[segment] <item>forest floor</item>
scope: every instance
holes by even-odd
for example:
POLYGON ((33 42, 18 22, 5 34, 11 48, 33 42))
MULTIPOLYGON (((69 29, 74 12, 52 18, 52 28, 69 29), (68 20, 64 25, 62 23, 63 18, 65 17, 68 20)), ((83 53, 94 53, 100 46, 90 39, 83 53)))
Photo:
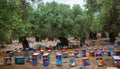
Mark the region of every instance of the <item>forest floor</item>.
MULTIPOLYGON (((87 57, 88 55, 90 65, 85 67, 84 65, 83 67, 82 61, 81 63, 82 57, 81 58, 79 54, 79 58, 75 58, 76 64, 76 66, 74 67, 70 67, 69 64, 69 58, 63 58, 63 64, 60 66, 56 66, 55 62, 56 64, 56 61, 54 51, 52 51, 50 55, 50 63, 48 67, 44 67, 42 64, 42 60, 40 58, 39 60, 39 64, 37 65, 32 65, 31 62, 26 62, 25 64, 19 65, 14 63, 14 59, 15 57, 12 58, 12 60, 13 60, 11 65, 5 65, 4 62, 4 58, 2 57, 0 57, 0 69, 107 69, 109 68, 107 67, 112 67, 108 69, 119 69, 120 69, 120 68, 117 68, 113 65, 112 56, 105 56, 103 57, 104 59, 103 58, 104 62, 104 66, 99 67, 99 66, 96 65, 96 57, 89 57, 89 53, 87 53, 87 57), (112 68, 113 67, 114 67, 116 68, 112 68)), ((86 43, 89 44, 94 43, 100 46, 91 46, 89 47, 85 46, 84 49, 91 48, 96 48, 94 47, 98 48, 102 48, 107 47, 105 48, 113 47, 113 45, 109 45, 101 46, 100 44, 103 43, 103 45, 104 45, 105 41, 107 44, 108 38, 100 38, 96 40, 87 40, 86 43)), ((19 43, 15 41, 11 44, 4 45, 7 46, 3 49, 0 49, 0 51, 13 50, 16 48, 22 48, 22 45, 19 43)), ((39 46, 41 43, 35 43, 33 38, 28 38, 30 45, 30 46, 35 47, 39 46)), ((79 44, 79 41, 74 40, 71 38, 69 39, 71 44, 79 44)), ((53 44, 51 41, 50 44, 51 44, 55 45, 56 43, 54 40, 53 44)), ((73 49, 66 49, 66 51, 75 50, 73 49)), ((116 41, 120 41, 118 37, 116 41)), ((84 48, 76 48, 80 50, 84 48)), ((49 42, 48 44, 49 46, 49 42)))

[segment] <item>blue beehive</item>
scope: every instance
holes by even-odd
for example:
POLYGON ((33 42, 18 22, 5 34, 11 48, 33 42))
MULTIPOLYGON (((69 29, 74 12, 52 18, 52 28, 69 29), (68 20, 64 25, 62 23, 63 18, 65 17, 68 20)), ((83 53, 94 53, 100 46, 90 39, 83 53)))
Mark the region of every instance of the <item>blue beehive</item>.
POLYGON ((107 52, 108 55, 106 56, 111 56, 111 52, 107 52))
POLYGON ((90 48, 86 50, 88 53, 92 51, 90 48))
POLYGON ((33 47, 33 52, 36 53, 36 50, 38 49, 34 48, 33 47))
POLYGON ((82 60, 83 66, 88 66, 89 65, 89 61, 88 57, 83 57, 82 60))
POLYGON ((109 49, 110 52, 114 51, 114 49, 115 48, 111 47, 109 49))
POLYGON ((25 62, 25 58, 22 56, 16 56, 15 59, 15 63, 18 64, 24 64, 25 62))
POLYGON ((68 58, 68 52, 63 52, 63 58, 68 58))
POLYGON ((26 48, 25 51, 25 55, 24 56, 26 61, 29 61, 30 59, 29 48, 26 48))
POLYGON ((75 58, 74 54, 71 54, 69 58, 70 58, 69 65, 71 66, 75 66, 76 65, 75 62, 75 58))
POLYGON ((39 58, 41 59, 43 54, 44 54, 44 50, 40 50, 39 58))
POLYGON ((75 60, 70 60, 69 62, 70 66, 75 66, 75 60))
POLYGON ((32 59, 32 63, 33 65, 37 65, 38 63, 38 59, 34 57, 32 59))
POLYGON ((14 52, 10 52, 10 55, 8 56, 13 57, 14 56, 14 52))
POLYGON ((61 50, 62 48, 61 44, 60 46, 59 44, 57 47, 58 50, 61 50))
POLYGON ((115 56, 119 56, 120 55, 120 51, 114 51, 113 54, 115 56))
POLYGON ((81 53, 81 57, 86 57, 86 50, 82 50, 81 53))
POLYGON ((38 49, 43 50, 44 50, 45 46, 41 45, 38 47, 38 49))
POLYGON ((32 63, 33 65, 37 65, 38 63, 38 57, 39 53, 33 53, 32 58, 32 63))
POLYGON ((44 55, 43 53, 43 66, 49 66, 50 61, 50 57, 49 53, 45 53, 44 55))
POLYGON ((104 56, 111 56, 111 52, 104 52, 104 56))
POLYGON ((96 56, 97 57, 101 57, 104 56, 100 53, 97 53, 96 56))
POLYGON ((85 60, 83 65, 85 66, 89 66, 89 63, 86 61, 85 60))
POLYGON ((34 49, 31 47, 29 47, 30 52, 32 50, 34 49))
POLYGON ((56 65, 62 65, 62 54, 60 53, 56 53, 56 65))
POLYGON ((74 52, 74 57, 77 58, 79 57, 77 52, 74 52))

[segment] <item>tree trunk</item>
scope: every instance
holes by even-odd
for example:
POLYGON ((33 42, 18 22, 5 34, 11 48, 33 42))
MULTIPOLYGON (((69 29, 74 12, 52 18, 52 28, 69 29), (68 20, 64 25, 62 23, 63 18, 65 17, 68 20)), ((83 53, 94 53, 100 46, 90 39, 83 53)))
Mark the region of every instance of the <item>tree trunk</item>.
POLYGON ((97 39, 97 33, 90 32, 89 36, 91 40, 92 39, 97 39))
POLYGON ((3 41, 1 37, 0 38, 0 46, 2 46, 3 41))
POLYGON ((107 36, 105 32, 101 32, 101 38, 106 38, 107 36))
POLYGON ((8 44, 12 44, 12 39, 11 37, 8 43, 8 44))
POLYGON ((114 44, 115 40, 115 33, 109 33, 109 43, 114 44))
POLYGON ((40 38, 37 36, 35 36, 35 41, 38 42, 40 41, 40 38))
POLYGON ((50 34, 48 38, 49 41, 54 41, 54 37, 52 32, 50 32, 50 34))
POLYGON ((85 43, 85 38, 83 38, 85 37, 81 38, 80 43, 81 48, 85 43))
POLYGON ((74 39, 75 40, 79 40, 79 38, 75 36, 74 39))
POLYGON ((68 44, 69 40, 67 38, 63 37, 58 37, 58 38, 60 41, 62 46, 68 46, 68 44))
POLYGON ((80 43, 85 44, 85 38, 83 38, 85 37, 81 38, 80 43))
POLYGON ((49 36, 48 39, 50 41, 54 41, 54 37, 53 36, 49 36))
POLYGON ((44 36, 40 37, 40 41, 47 39, 45 38, 47 37, 44 36))
POLYGON ((27 37, 20 37, 21 43, 22 41, 23 50, 26 50, 24 49, 29 48, 29 44, 26 38, 27 37))
POLYGON ((19 43, 21 43, 23 38, 24 37, 19 37, 19 43))
POLYGON ((0 46, 1 46, 3 42, 1 38, 0 41, 0 46))
POLYGON ((4 44, 2 38, 0 36, 0 48, 4 48, 4 44))

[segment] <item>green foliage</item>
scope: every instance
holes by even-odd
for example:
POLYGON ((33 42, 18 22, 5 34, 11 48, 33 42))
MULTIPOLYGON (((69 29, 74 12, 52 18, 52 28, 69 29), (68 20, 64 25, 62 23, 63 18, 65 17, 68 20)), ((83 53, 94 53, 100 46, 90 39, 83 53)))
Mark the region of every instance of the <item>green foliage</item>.
POLYGON ((104 0, 103 5, 101 9, 101 13, 100 16, 101 14, 101 19, 102 21, 100 22, 103 22, 103 29, 107 31, 108 32, 119 32, 119 30, 118 30, 120 26, 119 15, 120 15, 119 11, 120 13, 120 8, 116 8, 119 6, 120 6, 120 1, 118 0, 111 0, 109 1, 105 1, 104 0))
POLYGON ((90 29, 94 32, 96 33, 102 30, 102 25, 99 20, 99 16, 98 15, 95 19, 94 17, 94 20, 92 24, 91 25, 90 29))
POLYGON ((0 0, 0 9, 1 7, 0 11, 1 15, 0 13, 0 34, 1 32, 0 39, 1 37, 3 41, 7 43, 9 42, 10 38, 14 38, 22 36, 24 36, 27 30, 30 25, 27 24, 29 23, 24 23, 23 20, 24 19, 28 19, 26 17, 22 18, 22 15, 20 14, 23 14, 22 6, 23 2, 24 1, 26 0, 0 0))
POLYGON ((85 11, 83 11, 83 9, 78 5, 74 5, 71 9, 70 6, 62 4, 59 4, 55 2, 50 2, 52 3, 41 4, 36 10, 32 11, 31 12, 31 19, 30 23, 31 22, 33 26, 32 27, 33 35, 35 36, 44 37, 42 36, 51 37, 60 37, 60 36, 64 37, 62 36, 67 37, 71 36, 82 37, 86 37, 87 35, 87 29, 89 26, 87 21, 87 17, 85 11))
POLYGON ((10 40, 12 31, 10 30, 12 30, 16 27, 15 24, 18 24, 19 26, 19 22, 22 20, 20 20, 18 15, 19 13, 18 12, 19 6, 18 6, 20 1, 18 0, 0 0, 0 9, 1 7, 0 11, 1 15, 0 13, 0 30, 1 36, 0 37, 1 37, 3 41, 8 42, 10 40))
POLYGON ((88 16, 91 16, 92 20, 91 29, 93 32, 103 31, 102 30, 109 32, 119 32, 119 30, 118 30, 120 26, 120 20, 119 22, 120 15, 119 11, 120 13, 120 7, 119 9, 120 5, 120 1, 118 0, 86 0, 86 5, 88 16), (97 14, 97 15, 94 14, 98 13, 97 14))
MULTIPOLYGON (((56 37, 65 36, 63 37, 74 36, 84 38, 88 35, 89 31, 96 33, 100 31, 115 32, 119 32, 120 22, 120 1, 118 0, 86 0, 86 9, 84 10, 78 5, 74 5, 71 9, 70 6, 63 4, 59 4, 55 2, 47 3, 46 4, 42 3, 39 4, 38 8, 35 9, 30 6, 30 4, 26 3, 26 0, 0 0, 0 22, 0 39, 1 37, 4 42, 9 42, 10 38, 14 38, 31 35, 31 36, 48 37, 56 37)), ((41 0, 37 0, 38 2, 40 1, 41 3, 41 0)), ((32 1, 35 2, 34 0, 32 1)))
POLYGON ((60 4, 55 3, 57 2, 53 2, 51 3, 41 4, 41 6, 37 9, 34 11, 33 12, 32 16, 35 16, 31 19, 33 20, 31 21, 33 25, 33 34, 36 36, 37 35, 41 37, 41 36, 45 36, 47 37, 52 36, 56 37, 63 36, 67 37, 70 32, 71 27, 73 23, 72 22, 71 18, 71 14, 70 10, 71 11, 69 6, 68 5, 60 4))

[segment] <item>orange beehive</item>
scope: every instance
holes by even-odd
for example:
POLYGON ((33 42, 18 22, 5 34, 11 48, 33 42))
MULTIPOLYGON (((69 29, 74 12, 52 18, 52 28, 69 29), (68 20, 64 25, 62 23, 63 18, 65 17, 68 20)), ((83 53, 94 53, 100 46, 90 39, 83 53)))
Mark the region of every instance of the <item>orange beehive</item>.
POLYGON ((95 52, 91 51, 93 52, 89 52, 89 56, 92 57, 96 56, 95 55, 95 52))
POLYGON ((61 50, 61 53, 65 52, 65 50, 61 50))

